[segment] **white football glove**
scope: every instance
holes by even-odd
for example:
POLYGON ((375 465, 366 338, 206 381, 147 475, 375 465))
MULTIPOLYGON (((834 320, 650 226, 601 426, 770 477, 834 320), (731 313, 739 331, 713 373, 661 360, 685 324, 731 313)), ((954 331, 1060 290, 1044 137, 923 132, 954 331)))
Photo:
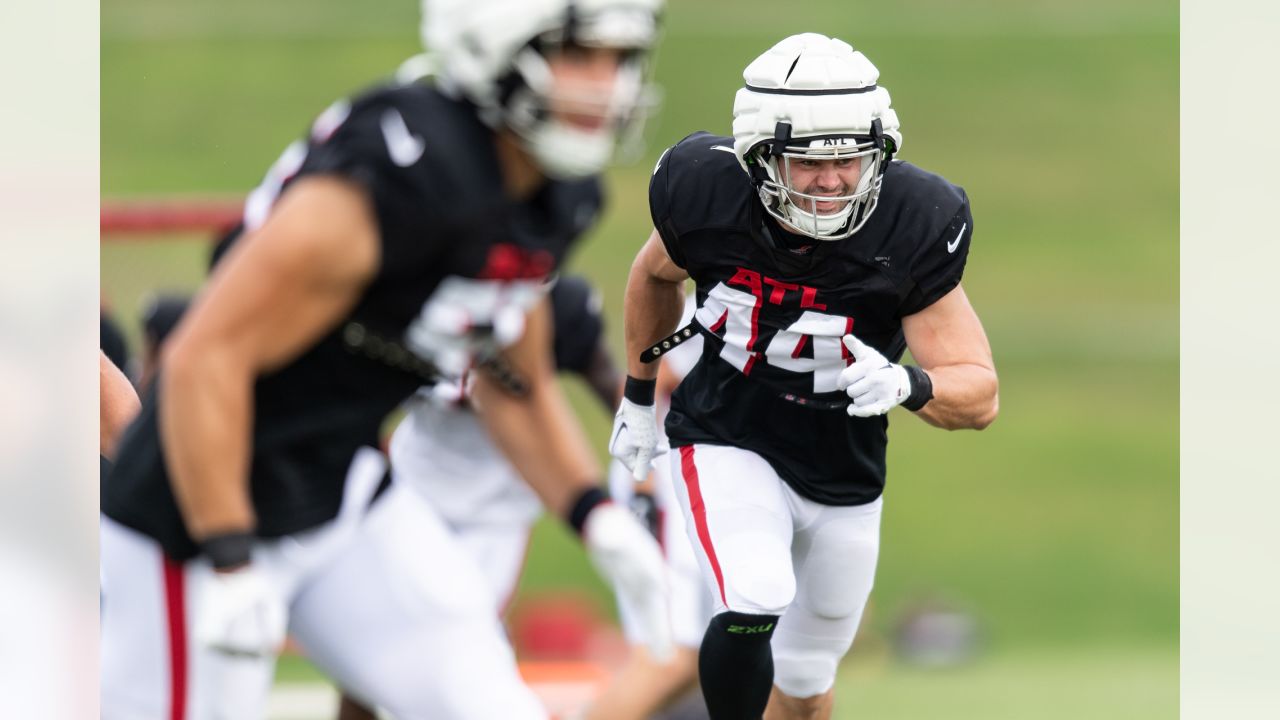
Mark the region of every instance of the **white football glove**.
POLYGON ((277 653, 283 644, 286 632, 287 612, 284 601, 269 584, 261 571, 251 564, 236 570, 227 572, 209 571, 198 576, 196 586, 194 635, 198 643, 217 652, 235 656, 263 657, 277 653))
POLYGON ((425 308, 423 312, 406 331, 406 339, 415 353, 435 364, 438 369, 448 377, 458 377, 472 365, 477 357, 492 355, 519 338, 523 332, 525 319, 522 309, 515 307, 503 308, 494 315, 491 326, 474 327, 475 318, 465 307, 443 303, 436 303, 425 308))
POLYGON ((591 510, 583 526, 583 541, 596 568, 611 584, 616 594, 625 598, 636 611, 645 643, 653 657, 661 664, 675 655, 668 601, 668 589, 665 565, 660 548, 654 538, 627 509, 612 503, 602 503, 591 510))
POLYGON ((853 356, 855 362, 840 373, 836 386, 846 392, 853 402, 845 409, 850 416, 867 417, 882 415, 908 398, 911 391, 910 375, 902 365, 889 362, 883 355, 851 334, 845 334, 842 341, 853 356))
POLYGON ((634 479, 639 482, 647 478, 651 469, 651 461, 656 453, 659 440, 655 405, 637 405, 623 397, 615 418, 609 448, 610 454, 621 462, 632 474, 634 479))
POLYGON ((546 286, 532 281, 504 282, 448 276, 444 279, 424 304, 420 315, 411 322, 403 339, 414 353, 431 362, 448 377, 458 377, 478 359, 492 355, 519 339, 524 331, 526 314, 545 294, 546 286))

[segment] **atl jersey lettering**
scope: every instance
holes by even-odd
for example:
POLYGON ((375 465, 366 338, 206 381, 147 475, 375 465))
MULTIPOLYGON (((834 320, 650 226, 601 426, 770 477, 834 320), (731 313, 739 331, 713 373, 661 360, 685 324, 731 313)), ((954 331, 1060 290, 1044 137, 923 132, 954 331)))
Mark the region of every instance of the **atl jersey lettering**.
POLYGON ((884 486, 887 418, 850 418, 843 412, 849 401, 836 385, 839 372, 853 361, 840 338, 850 332, 896 362, 906 349, 901 319, 928 307, 960 283, 973 228, 967 197, 961 188, 907 163, 895 161, 886 170, 878 206, 866 225, 853 237, 832 243, 789 234, 765 212, 753 185, 733 154, 733 139, 696 132, 663 154, 649 183, 652 219, 672 260, 688 272, 696 284, 698 309, 694 321, 707 339, 699 362, 674 394, 666 428, 673 447, 701 443, 737 446, 759 453, 803 496, 830 505, 858 505, 877 499, 884 486))
MULTIPOLYGON (((246 202, 244 225, 251 229, 262 223, 276 197, 298 178, 315 175, 339 175, 362 185, 372 200, 380 233, 382 263, 351 314, 287 366, 259 378, 255 385, 250 486, 260 537, 278 537, 313 527, 333 517, 340 507, 345 474, 357 448, 378 445, 380 425, 387 414, 431 377, 412 342, 425 317, 443 307, 467 313, 478 324, 535 302, 546 280, 599 211, 602 195, 598 180, 548 183, 528 202, 507 199, 490 129, 477 120, 474 109, 423 84, 379 88, 351 102, 337 104, 318 118, 308 139, 289 148, 246 202)), ((115 469, 102 491, 102 510, 108 517, 160 540, 169 554, 182 560, 196 551, 181 522, 166 473, 156 419, 156 397, 149 397, 122 445, 115 469)))

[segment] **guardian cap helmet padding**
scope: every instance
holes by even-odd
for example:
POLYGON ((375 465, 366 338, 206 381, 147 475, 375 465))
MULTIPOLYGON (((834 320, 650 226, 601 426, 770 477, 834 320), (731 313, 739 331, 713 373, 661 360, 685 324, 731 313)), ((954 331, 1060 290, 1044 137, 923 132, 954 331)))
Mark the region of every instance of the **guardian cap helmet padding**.
POLYGON ((890 106, 889 91, 877 85, 878 69, 861 53, 839 40, 811 32, 784 39, 749 65, 743 73, 745 85, 735 96, 733 129, 735 153, 756 184, 765 209, 778 220, 800 232, 821 240, 841 240, 856 233, 875 210, 886 165, 903 144, 897 115, 890 106), (861 169, 856 186, 837 196, 820 196, 804 193, 791 185, 791 162, 801 160, 831 160, 858 157, 861 169), (819 214, 817 202, 842 202, 842 207, 834 213, 819 214))

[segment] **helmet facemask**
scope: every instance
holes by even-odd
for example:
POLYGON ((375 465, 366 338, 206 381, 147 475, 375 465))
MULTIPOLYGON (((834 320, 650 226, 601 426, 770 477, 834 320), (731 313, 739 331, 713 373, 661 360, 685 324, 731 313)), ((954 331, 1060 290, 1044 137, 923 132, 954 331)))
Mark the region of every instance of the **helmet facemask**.
POLYGON ((766 212, 795 231, 818 240, 831 241, 847 238, 859 231, 869 218, 877 203, 892 141, 886 142, 877 122, 873 126, 871 136, 846 135, 791 139, 789 124, 780 121, 774 139, 757 147, 747 158, 766 212), (795 170, 804 161, 856 163, 853 185, 842 184, 836 195, 810 193, 794 184, 795 170), (819 208, 820 204, 839 203, 837 208, 819 208))

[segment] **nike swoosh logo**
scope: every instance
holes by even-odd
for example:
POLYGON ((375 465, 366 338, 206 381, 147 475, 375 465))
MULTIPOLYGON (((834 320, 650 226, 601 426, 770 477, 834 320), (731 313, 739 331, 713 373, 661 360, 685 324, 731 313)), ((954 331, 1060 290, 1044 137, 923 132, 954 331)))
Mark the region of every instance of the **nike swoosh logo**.
POLYGON ((967 221, 961 229, 953 241, 947 243, 946 245, 948 253, 953 253, 957 248, 964 233, 967 228, 967 221))
POLYGON ((401 167, 408 167, 416 163, 421 157, 425 149, 425 143, 422 138, 412 134, 407 127, 403 118, 396 109, 388 109, 381 117, 380 125, 387 147, 389 156, 395 164, 401 167))
POLYGON ((616 431, 610 441, 609 446, 610 450, 615 445, 623 430, 627 428, 626 422, 621 422, 616 431))
POLYGON ((716 150, 727 152, 732 154, 735 153, 734 148, 720 145, 711 146, 711 149, 716 150))

